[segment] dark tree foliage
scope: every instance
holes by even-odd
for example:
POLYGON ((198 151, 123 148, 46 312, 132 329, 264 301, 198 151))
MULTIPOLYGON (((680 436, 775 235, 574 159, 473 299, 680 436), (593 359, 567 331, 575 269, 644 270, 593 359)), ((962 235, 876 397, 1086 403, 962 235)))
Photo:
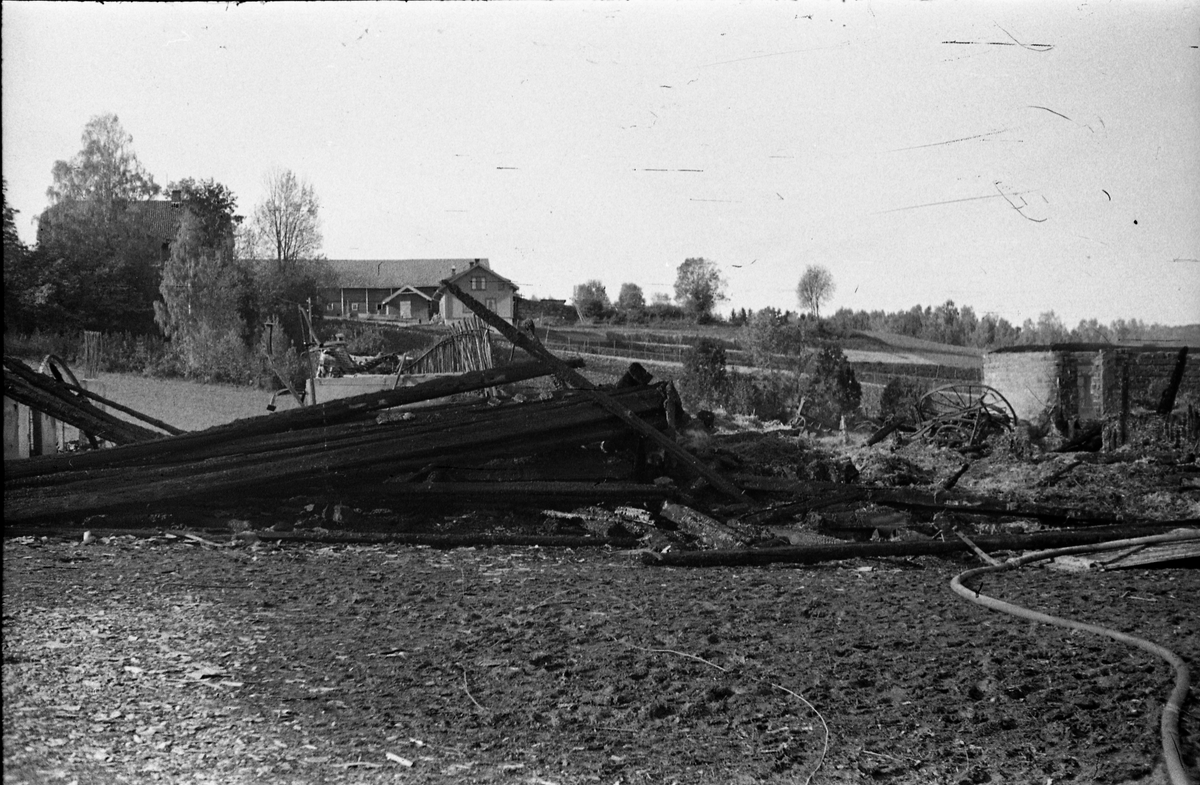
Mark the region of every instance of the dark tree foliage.
POLYGON ((677 276, 674 288, 676 302, 694 319, 699 323, 707 323, 712 321, 714 308, 718 302, 726 299, 725 292, 726 283, 715 263, 702 257, 687 258, 677 269, 677 276))
POLYGON ((861 405, 862 391, 848 360, 839 346, 825 346, 817 352, 807 393, 811 398, 813 406, 826 418, 831 419, 854 412, 861 405))
POLYGON ((53 185, 46 192, 52 203, 39 219, 37 255, 22 297, 34 326, 52 330, 92 329, 113 332, 128 331, 144 333, 154 330, 153 305, 158 286, 158 266, 163 256, 163 246, 173 231, 160 220, 163 203, 147 201, 161 190, 143 168, 132 149, 132 139, 112 113, 93 118, 84 129, 81 151, 68 161, 57 161, 52 168, 53 185))
POLYGON ((572 300, 581 321, 601 320, 610 315, 612 307, 604 285, 601 281, 593 279, 575 286, 572 300))

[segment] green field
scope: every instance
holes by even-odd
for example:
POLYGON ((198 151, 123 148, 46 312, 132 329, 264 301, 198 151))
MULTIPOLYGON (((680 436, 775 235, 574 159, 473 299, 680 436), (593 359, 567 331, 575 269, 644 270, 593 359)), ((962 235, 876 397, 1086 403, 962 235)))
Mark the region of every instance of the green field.
MULTIPOLYGON (((133 374, 100 373, 99 380, 104 389, 92 387, 102 396, 184 430, 199 430, 243 418, 268 414, 267 406, 271 394, 258 388, 218 384, 209 384, 173 379, 159 379, 133 374)), ((284 394, 276 400, 277 410, 282 411, 297 405, 293 398, 284 394)))

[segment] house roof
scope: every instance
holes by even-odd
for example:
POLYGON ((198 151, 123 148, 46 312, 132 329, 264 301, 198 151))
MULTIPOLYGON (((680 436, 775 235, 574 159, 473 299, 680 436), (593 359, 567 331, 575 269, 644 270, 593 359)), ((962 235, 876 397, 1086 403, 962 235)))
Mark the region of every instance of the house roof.
POLYGON ((400 288, 405 286, 438 288, 442 280, 461 270, 466 270, 476 261, 486 269, 491 269, 487 258, 475 259, 453 259, 397 259, 387 260, 335 259, 326 260, 333 270, 341 288, 400 288))
MULTIPOLYGON (((490 267, 486 267, 489 273, 491 273, 492 277, 509 284, 515 290, 519 287, 510 280, 491 270, 490 267)), ((451 276, 445 276, 452 282, 456 282, 466 276, 471 270, 469 267, 458 272, 451 276)))
MULTIPOLYGON (((150 200, 124 202, 124 209, 134 225, 147 234, 160 240, 172 240, 176 234, 183 214, 181 209, 170 201, 150 200)), ((39 236, 45 231, 53 231, 57 223, 70 216, 83 216, 95 203, 88 201, 65 201, 49 206, 39 217, 39 236)))

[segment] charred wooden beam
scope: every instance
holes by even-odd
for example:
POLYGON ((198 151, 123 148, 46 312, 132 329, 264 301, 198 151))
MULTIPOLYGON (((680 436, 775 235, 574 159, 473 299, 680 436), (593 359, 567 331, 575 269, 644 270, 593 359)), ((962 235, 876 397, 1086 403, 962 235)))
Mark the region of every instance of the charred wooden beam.
POLYGON ((674 488, 642 483, 624 482, 515 481, 498 482, 459 482, 383 483, 374 491, 377 497, 414 501, 443 501, 449 499, 476 502, 480 500, 500 504, 519 504, 523 507, 537 498, 537 505, 545 505, 547 499, 568 501, 576 503, 665 501, 678 493, 674 488))
POLYGON ((814 509, 826 499, 840 499, 844 495, 887 506, 930 513, 943 512, 1010 518, 1033 518, 1049 523, 1079 527, 1115 525, 1128 521, 1128 515, 1084 508, 1064 507, 977 496, 961 492, 927 491, 910 488, 882 488, 834 483, 810 482, 738 474, 734 479, 745 489, 788 493, 803 497, 793 503, 798 510, 809 506, 814 509))
POLYGON ((3 358, 4 375, 3 388, 6 396, 106 441, 118 444, 127 444, 158 439, 161 435, 137 425, 122 420, 94 406, 76 394, 64 383, 44 374, 37 373, 18 361, 3 358))
POLYGON ((617 403, 607 394, 597 389, 595 385, 569 367, 560 359, 545 348, 537 339, 522 332, 473 298, 449 280, 443 280, 442 285, 485 322, 499 331, 504 337, 553 369, 557 377, 565 384, 584 391, 598 404, 644 436, 653 441, 695 474, 706 479, 721 492, 739 500, 744 499, 741 490, 721 475, 700 461, 670 437, 645 423, 617 403))
POLYGON ((48 474, 52 472, 121 465, 151 464, 206 446, 217 445, 216 451, 230 442, 352 422, 369 416, 383 409, 412 404, 549 375, 550 371, 541 364, 528 362, 437 379, 410 387, 335 400, 320 404, 241 420, 144 444, 126 446, 118 450, 62 456, 48 456, 29 459, 6 469, 6 479, 48 474))
MULTIPOLYGON (((675 552, 645 555, 642 562, 654 566, 705 567, 710 566, 760 566, 778 563, 810 564, 857 558, 907 557, 925 555, 943 555, 969 550, 969 545, 960 541, 909 541, 899 542, 864 543, 770 548, 746 550, 675 552)), ((1097 543, 1129 537, 1163 533, 1179 527, 1175 524, 1146 524, 1133 527, 1116 527, 1103 530, 1094 530, 1045 532, 1016 536, 977 537, 972 540, 984 552, 1008 550, 1036 550, 1097 543)))
MULTIPOLYGON (((492 408, 460 421, 448 419, 416 428, 403 421, 378 425, 349 436, 260 453, 250 452, 171 464, 70 472, 49 487, 20 486, 6 479, 4 509, 8 521, 82 514, 135 505, 162 504, 218 494, 261 493, 263 489, 302 482, 341 484, 347 487, 376 484, 386 478, 449 457, 534 454, 549 447, 600 440, 622 429, 623 422, 577 398, 551 407, 532 402, 492 408)), ((662 420, 664 387, 656 386, 618 392, 622 407, 630 408, 640 417, 662 420)))
POLYGON ((1178 352, 1175 365, 1167 386, 1164 390, 1156 411, 1159 416, 1169 416, 1174 408, 1176 397, 1185 372, 1189 349, 1185 345, 1178 352))

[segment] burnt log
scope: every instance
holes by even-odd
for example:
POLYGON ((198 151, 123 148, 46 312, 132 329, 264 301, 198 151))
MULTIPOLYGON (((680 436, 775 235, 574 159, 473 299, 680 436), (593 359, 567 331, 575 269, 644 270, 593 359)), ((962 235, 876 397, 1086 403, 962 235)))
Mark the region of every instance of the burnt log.
MULTIPOLYGON (((564 400, 483 408, 468 417, 431 419, 414 427, 404 420, 351 429, 336 426, 331 434, 305 433, 305 444, 259 452, 255 438, 227 448, 241 451, 210 458, 155 465, 61 472, 54 485, 42 486, 5 481, 5 519, 14 521, 71 516, 141 505, 174 503, 190 499, 264 492, 264 488, 335 487, 350 491, 363 485, 373 488, 390 477, 409 472, 448 457, 479 461, 498 456, 530 455, 554 447, 598 441, 622 429, 623 422, 575 395, 564 400)), ((665 394, 663 386, 630 389, 616 394, 625 409, 662 425, 665 394)))
POLYGON ((667 502, 660 511, 660 515, 676 524, 683 532, 699 540, 709 548, 728 549, 743 544, 741 540, 731 528, 716 520, 683 505, 667 502))
POLYGON ((382 409, 412 404, 549 375, 550 371, 539 363, 527 362, 433 380, 410 387, 339 399, 308 407, 243 419, 211 428, 126 447, 119 451, 37 457, 6 468, 5 479, 33 476, 43 476, 52 472, 124 465, 153 464, 204 446, 217 445, 215 452, 220 453, 222 445, 235 441, 282 434, 369 419, 382 409))
MULTIPOLYGON (((722 550, 644 554, 642 561, 651 566, 704 567, 714 566, 760 566, 777 563, 810 564, 859 558, 885 558, 951 554, 971 550, 967 544, 961 541, 913 540, 909 541, 785 547, 744 550, 722 550)), ((972 540, 984 552, 1015 550, 1037 550, 1099 543, 1130 537, 1164 533, 1180 527, 1174 523, 1148 523, 1143 525, 1119 527, 1096 530, 1042 532, 1017 536, 976 537, 972 540)))
MULTIPOLYGON (((846 500, 859 499, 886 506, 928 513, 944 512, 1007 518, 1033 518, 1047 523, 1080 527, 1113 525, 1127 522, 1128 514, 1083 508, 1063 507, 985 497, 954 491, 929 492, 911 488, 881 488, 835 483, 807 482, 749 475, 735 475, 735 481, 748 490, 788 493, 802 498, 774 508, 781 511, 788 507, 798 512, 846 500)), ((746 522, 762 523, 751 515, 746 522)))
POLYGON ((743 499, 741 489, 700 461, 669 436, 651 427, 623 407, 607 394, 601 391, 591 382, 568 366, 560 359, 546 349, 537 339, 522 332, 473 298, 449 280, 443 280, 442 285, 485 322, 499 331, 505 338, 554 370, 556 376, 565 384, 584 391, 591 399, 639 433, 648 438, 698 476, 703 477, 721 492, 739 500, 743 499))

